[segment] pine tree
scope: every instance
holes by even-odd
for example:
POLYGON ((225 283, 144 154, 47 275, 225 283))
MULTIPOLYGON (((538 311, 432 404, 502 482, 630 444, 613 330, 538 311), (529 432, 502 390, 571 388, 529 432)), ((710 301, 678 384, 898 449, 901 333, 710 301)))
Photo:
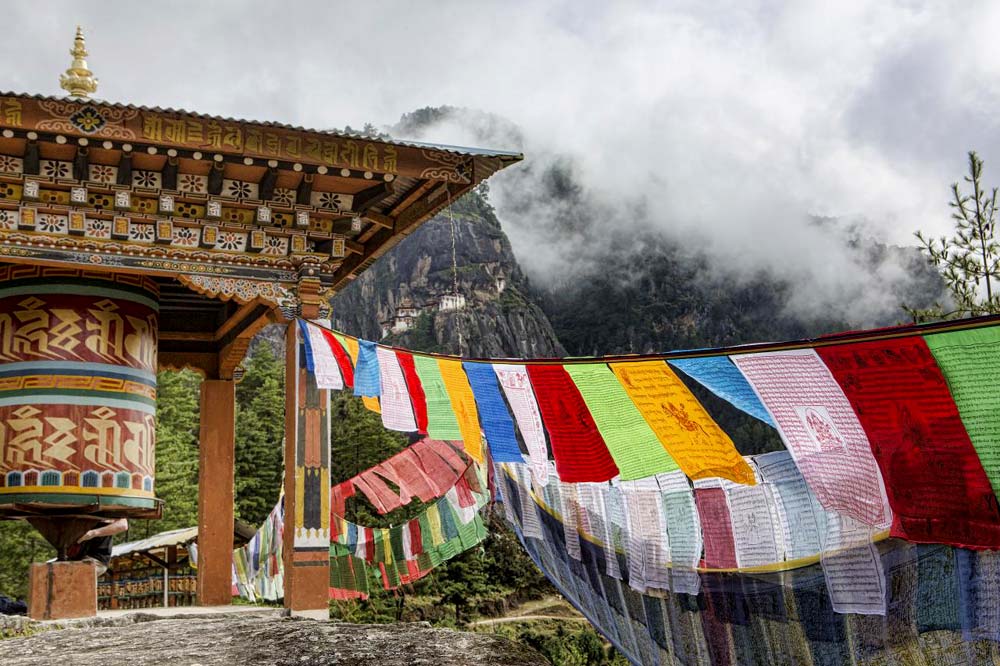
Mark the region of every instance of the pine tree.
POLYGON ((165 371, 158 374, 156 469, 156 494, 164 503, 163 518, 158 521, 133 521, 127 539, 138 539, 163 531, 197 525, 197 511, 199 452, 198 448, 200 407, 199 400, 201 377, 192 371, 173 372, 165 371))
POLYGON ((246 360, 244 378, 236 387, 237 414, 235 456, 235 479, 236 515, 254 527, 261 524, 277 502, 282 487, 284 420, 284 364, 274 353, 270 344, 260 344, 246 360))
POLYGON ((943 236, 937 239, 925 236, 919 231, 915 234, 930 262, 941 274, 953 302, 953 309, 947 309, 939 303, 928 309, 915 309, 902 305, 916 322, 938 319, 949 319, 999 313, 1000 309, 1000 246, 996 234, 998 188, 984 189, 981 182, 984 163, 974 151, 969 153, 969 175, 963 179, 972 189, 971 193, 965 193, 957 182, 952 185, 952 218, 955 224, 955 234, 950 238, 943 236))

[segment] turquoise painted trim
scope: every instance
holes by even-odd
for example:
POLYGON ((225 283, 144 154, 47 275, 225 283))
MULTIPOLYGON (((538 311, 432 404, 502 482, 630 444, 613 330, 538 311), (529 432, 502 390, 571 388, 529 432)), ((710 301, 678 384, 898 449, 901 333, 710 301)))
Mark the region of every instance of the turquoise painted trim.
POLYGON ((38 394, 36 395, 22 395, 0 398, 0 407, 33 404, 69 405, 90 406, 104 406, 114 408, 135 410, 155 416, 156 410, 156 403, 145 398, 138 397, 134 400, 127 400, 108 398, 104 398, 100 394, 92 396, 78 396, 63 394, 38 394))
POLYGON ((122 289, 95 287, 85 285, 62 283, 48 283, 46 284, 35 284, 21 285, 4 288, 0 288, 0 298, 22 295, 35 295, 62 294, 92 296, 100 296, 120 300, 126 300, 138 303, 149 307, 159 313, 158 303, 154 300, 134 292, 122 289))
POLYGON ((126 375, 152 386, 156 386, 156 373, 124 366, 94 362, 60 361, 29 361, 0 364, 0 375, 35 374, 47 374, 40 371, 52 371, 48 374, 60 374, 66 370, 76 371, 72 374, 117 375, 126 375))
POLYGON ((49 493, 13 493, 11 494, 0 494, 0 505, 22 503, 34 503, 88 505, 95 504, 105 506, 112 505, 140 508, 154 508, 159 500, 152 498, 146 498, 106 495, 61 493, 57 494, 49 493))

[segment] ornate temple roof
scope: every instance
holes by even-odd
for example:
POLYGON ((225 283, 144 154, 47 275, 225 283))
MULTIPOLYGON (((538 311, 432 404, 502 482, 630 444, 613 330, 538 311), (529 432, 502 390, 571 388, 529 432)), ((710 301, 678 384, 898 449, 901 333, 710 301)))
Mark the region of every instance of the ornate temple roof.
POLYGON ((523 159, 521 153, 367 137, 345 132, 306 129, 276 122, 249 121, 178 110, 104 102, 89 98, 98 84, 87 66, 82 34, 78 33, 63 84, 74 96, 60 97, 0 92, 0 262, 150 275, 161 284, 161 361, 169 367, 179 357, 187 365, 195 354, 207 354, 206 372, 232 371, 231 359, 242 358, 240 347, 266 321, 293 316, 304 296, 322 304, 418 226, 496 172, 523 159))

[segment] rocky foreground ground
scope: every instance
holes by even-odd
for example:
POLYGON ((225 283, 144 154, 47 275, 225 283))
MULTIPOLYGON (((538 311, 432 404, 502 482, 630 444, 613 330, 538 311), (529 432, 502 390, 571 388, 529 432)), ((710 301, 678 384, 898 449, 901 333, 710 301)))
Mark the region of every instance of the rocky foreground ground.
POLYGON ((276 613, 189 615, 181 617, 160 617, 138 613, 111 619, 100 618, 71 624, 67 628, 25 627, 34 635, 0 640, 0 664, 7 666, 103 666, 110 664, 133 666, 222 666, 252 664, 263 666, 374 665, 378 666, 425 665, 542 666, 549 662, 529 648, 495 635, 435 629, 423 623, 394 625, 356 625, 285 617, 276 613))

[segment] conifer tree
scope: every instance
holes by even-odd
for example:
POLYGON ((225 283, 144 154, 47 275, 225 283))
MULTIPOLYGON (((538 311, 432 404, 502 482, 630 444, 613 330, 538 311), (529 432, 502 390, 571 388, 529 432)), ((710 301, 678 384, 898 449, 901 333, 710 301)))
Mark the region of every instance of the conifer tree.
POLYGON ((278 500, 282 485, 284 421, 284 365, 268 344, 259 344, 245 361, 245 377, 236 387, 237 414, 235 456, 235 479, 236 513, 239 518, 255 527, 263 522, 278 500))
POLYGON ((930 262, 940 272, 953 303, 948 307, 937 302, 932 308, 916 309, 902 305, 916 322, 1000 313, 1000 246, 996 234, 998 188, 987 189, 982 186, 983 160, 973 151, 968 154, 969 162, 969 174, 963 179, 972 192, 964 191, 958 182, 952 185, 952 199, 950 203, 955 229, 953 237, 930 238, 919 231, 915 234, 930 262))

